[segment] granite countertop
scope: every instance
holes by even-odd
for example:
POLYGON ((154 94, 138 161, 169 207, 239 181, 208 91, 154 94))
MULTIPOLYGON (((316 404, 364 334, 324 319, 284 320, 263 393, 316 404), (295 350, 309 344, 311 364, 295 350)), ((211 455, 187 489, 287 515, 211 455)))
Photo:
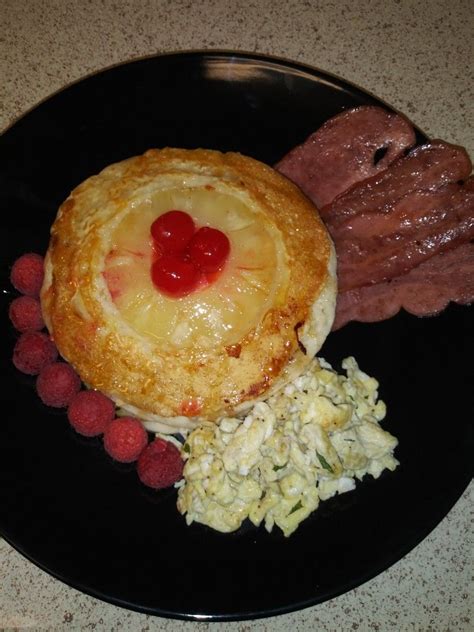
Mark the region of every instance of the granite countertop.
MULTIPOLYGON (((413 0, 314 1, 272 0, 208 0, 193 3, 189 0, 93 0, 78 2, 70 0, 2 0, 0 31, 0 129, 5 129, 17 118, 52 93, 93 71, 153 53, 191 49, 232 49, 275 55, 316 66, 358 84, 408 115, 426 134, 464 145, 474 158, 473 93, 473 31, 472 4, 467 0, 417 2, 413 0)), ((253 630, 364 630, 400 631, 405 630, 466 632, 473 629, 473 504, 474 488, 473 483, 439 526, 407 556, 375 579, 333 600, 299 612, 263 620, 221 624, 200 623, 200 629, 253 630)), ((121 609, 85 595, 57 581, 22 557, 4 541, 0 541, 0 629, 81 629, 186 630, 196 627, 197 623, 166 620, 121 609)))

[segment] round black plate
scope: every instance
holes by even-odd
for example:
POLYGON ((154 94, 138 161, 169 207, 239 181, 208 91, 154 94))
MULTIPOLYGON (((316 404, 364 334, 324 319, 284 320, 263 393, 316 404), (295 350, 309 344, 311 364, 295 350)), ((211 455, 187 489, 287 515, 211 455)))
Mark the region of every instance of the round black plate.
POLYGON ((448 512, 470 481, 473 449, 471 384, 472 308, 451 307, 435 319, 416 319, 405 314, 376 325, 351 324, 328 338, 321 354, 336 364, 346 355, 355 355, 363 369, 378 378, 389 412, 384 426, 401 440, 396 455, 402 463, 395 473, 384 473, 378 481, 367 479, 353 492, 328 501, 289 538, 246 526, 233 535, 222 535, 199 525, 188 527, 175 508, 175 491, 152 493, 140 485, 133 467, 120 467, 105 455, 99 440, 83 440, 69 428, 65 414, 42 406, 34 392, 34 380, 15 371, 10 360, 15 337, 7 318, 7 306, 13 295, 8 279, 9 267, 17 256, 29 250, 45 252, 49 228, 59 204, 80 181, 113 162, 158 146, 203 147, 239 151, 272 164, 331 116, 345 108, 380 102, 352 85, 303 65, 239 53, 182 53, 145 59, 107 70, 71 86, 47 100, 16 123, 0 140, 2 231, 1 319, 7 336, 1 351, 2 398, 0 506, 0 532, 15 548, 52 575, 85 592, 118 605, 163 616, 218 620, 241 619, 272 615, 312 605, 345 592, 387 568, 420 542, 448 512))

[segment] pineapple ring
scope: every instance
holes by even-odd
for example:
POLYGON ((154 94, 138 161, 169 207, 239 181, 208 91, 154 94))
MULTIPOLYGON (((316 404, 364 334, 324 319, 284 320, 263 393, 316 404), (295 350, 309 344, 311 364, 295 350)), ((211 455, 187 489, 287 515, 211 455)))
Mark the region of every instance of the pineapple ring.
POLYGON ((333 244, 313 205, 291 182, 266 165, 239 154, 207 150, 157 149, 110 166, 78 186, 61 206, 51 230, 51 239, 45 262, 45 279, 40 297, 45 320, 62 356, 73 365, 87 385, 107 394, 128 412, 157 423, 164 432, 190 428, 203 419, 211 421, 241 413, 301 373, 325 340, 333 322, 336 293, 335 258, 333 244), (175 207, 190 214, 197 225, 213 226, 226 233, 231 243, 231 253, 224 269, 215 282, 180 299, 167 298, 154 287, 149 271, 153 256, 150 227, 157 216, 175 207))

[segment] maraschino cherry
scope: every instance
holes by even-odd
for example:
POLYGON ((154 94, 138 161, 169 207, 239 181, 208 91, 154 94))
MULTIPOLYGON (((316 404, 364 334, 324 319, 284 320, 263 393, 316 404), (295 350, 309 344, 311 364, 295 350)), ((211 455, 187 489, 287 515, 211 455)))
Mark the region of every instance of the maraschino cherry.
POLYGON ((192 292, 198 286, 200 279, 200 272, 193 263, 177 256, 177 255, 162 255, 153 263, 151 273, 153 282, 156 287, 165 294, 171 297, 177 298, 185 296, 192 292))
POLYGON ((189 244, 189 254, 191 259, 195 265, 205 272, 216 272, 222 268, 230 252, 230 243, 228 238, 222 231, 209 227, 202 227, 193 236, 189 244))
POLYGON ((206 275, 214 275, 222 269, 229 255, 230 249, 230 242, 227 236, 220 230, 207 226, 196 229, 193 219, 185 212, 178 210, 171 210, 158 217, 151 226, 151 232, 154 242, 157 257, 151 267, 151 277, 156 288, 166 295, 175 298, 180 298, 186 296, 199 287, 207 285, 215 279, 206 275))
POLYGON ((180 210, 171 210, 158 217, 151 226, 151 233, 155 243, 163 254, 179 253, 186 249, 188 244, 195 232, 195 227, 194 222, 190 215, 180 210))

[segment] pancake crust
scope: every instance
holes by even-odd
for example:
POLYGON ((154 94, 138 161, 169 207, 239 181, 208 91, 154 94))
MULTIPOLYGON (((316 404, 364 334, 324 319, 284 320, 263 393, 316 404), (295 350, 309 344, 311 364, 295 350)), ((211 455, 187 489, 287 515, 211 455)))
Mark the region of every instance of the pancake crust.
POLYGON ((163 423, 162 430, 193 427, 198 420, 214 421, 224 416, 240 413, 300 373, 319 349, 332 325, 336 297, 335 258, 332 242, 313 205, 291 182, 263 163, 236 153, 222 153, 210 150, 167 149, 155 150, 110 166, 78 186, 61 206, 51 230, 51 238, 45 264, 46 273, 41 298, 45 320, 62 356, 74 366, 86 384, 107 394, 130 413, 163 423), (238 340, 222 340, 221 344, 173 345, 146 335, 127 321, 114 302, 104 274, 114 232, 127 215, 164 190, 218 191, 236 198, 267 227, 278 253, 270 304, 256 322, 243 323, 245 332, 238 340))

